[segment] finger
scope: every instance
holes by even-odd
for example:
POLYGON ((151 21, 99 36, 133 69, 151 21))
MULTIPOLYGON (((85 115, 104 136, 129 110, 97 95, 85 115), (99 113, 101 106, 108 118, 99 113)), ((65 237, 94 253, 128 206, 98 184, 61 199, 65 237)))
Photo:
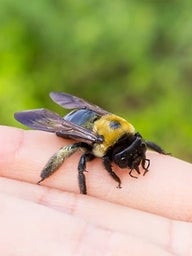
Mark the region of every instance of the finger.
MULTIPOLYGON (((82 196, 46 188, 47 187, 39 187, 22 182, 0 178, 0 192, 9 195, 7 201, 8 203, 10 197, 14 202, 18 202, 9 196, 23 198, 25 199, 24 203, 30 200, 32 202, 45 205, 58 211, 64 213, 64 218, 66 214, 79 219, 77 220, 83 219, 86 224, 95 227, 100 227, 99 230, 107 230, 117 234, 118 239, 119 234, 123 235, 126 245, 129 245, 129 250, 132 252, 139 253, 138 248, 142 246, 143 250, 146 249, 146 255, 157 255, 155 254, 147 254, 148 251, 158 253, 159 249, 163 256, 167 247, 170 253, 171 252, 181 255, 189 255, 189 251, 192 243, 192 225, 188 223, 170 221, 165 218, 142 212, 122 206, 113 204, 108 202, 91 197, 82 197, 82 196), (2 189, 3 186, 6 189, 2 189)), ((33 223, 30 214, 34 215, 33 211, 28 206, 27 208, 31 213, 26 213, 22 211, 25 216, 33 223)), ((17 212, 14 211, 14 220, 18 223, 17 216, 17 212)), ((42 217, 43 223, 44 222, 50 223, 51 222, 42 217)), ((12 217, 13 212, 10 210, 10 214, 12 217)), ((11 223, 8 219, 6 223, 11 223)), ((98 233, 100 239, 102 235, 98 233)), ((141 251, 140 254, 135 255, 141 255, 141 251)))
POLYGON ((73 193, 67 193, 62 191, 41 186, 37 186, 23 182, 2 178, 0 180, 0 192, 10 196, 12 196, 30 201, 36 203, 44 205, 62 212, 82 218, 87 222, 101 227, 123 233, 136 235, 159 245, 165 246, 168 240, 169 220, 158 216, 154 215, 111 203, 91 197, 83 197, 80 195, 76 195, 73 193), (154 233, 154 229, 159 231, 154 233))
POLYGON ((57 211, 13 197, 0 194, 0 199, 1 203, 0 208, 1 213, 0 224, 1 227, 0 232, 1 241, 0 242, 0 251, 1 255, 40 255, 58 255, 102 255, 141 255, 142 252, 148 255, 163 255, 167 256, 172 254, 161 248, 155 245, 133 236, 121 234, 118 232, 114 232, 90 225, 79 219, 57 211))
MULTIPOLYGON (((117 189, 116 184, 105 171, 100 160, 90 162, 86 168, 90 171, 86 175, 87 180, 88 194, 96 196, 103 199, 158 214, 172 218, 183 220, 190 220, 192 211, 191 199, 192 191, 192 174, 191 165, 187 163, 169 156, 164 156, 149 152, 148 157, 151 161, 150 171, 145 176, 141 176, 137 179, 130 178, 126 170, 121 170, 115 167, 117 173, 122 181, 122 189, 117 189)), ((48 133, 35 131, 29 131, 25 132, 21 130, 12 128, 1 127, 0 137, 2 144, 7 146, 0 151, 0 163, 1 175, 13 178, 27 181, 35 183, 39 180, 39 173, 49 157, 68 141, 66 141, 48 133)), ((79 153, 69 158, 58 171, 48 179, 43 182, 43 185, 65 190, 78 192, 76 167, 78 162, 79 153)))

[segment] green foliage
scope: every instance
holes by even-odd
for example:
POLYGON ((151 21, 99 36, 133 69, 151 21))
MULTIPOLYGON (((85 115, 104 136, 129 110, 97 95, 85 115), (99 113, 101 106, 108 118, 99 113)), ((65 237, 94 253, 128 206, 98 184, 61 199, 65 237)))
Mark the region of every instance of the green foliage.
POLYGON ((192 88, 192 32, 191 28, 192 20, 192 4, 191 0, 148 1, 104 0, 100 1, 90 0, 83 1, 59 0, 35 0, 28 3, 23 0, 1 0, 0 5, 0 118, 1 124, 20 126, 13 118, 13 113, 20 110, 34 108, 45 107, 65 113, 50 101, 48 94, 51 91, 65 91, 85 98, 111 111, 127 118, 145 137, 155 141, 177 156, 192 161, 192 106, 191 102, 192 88))

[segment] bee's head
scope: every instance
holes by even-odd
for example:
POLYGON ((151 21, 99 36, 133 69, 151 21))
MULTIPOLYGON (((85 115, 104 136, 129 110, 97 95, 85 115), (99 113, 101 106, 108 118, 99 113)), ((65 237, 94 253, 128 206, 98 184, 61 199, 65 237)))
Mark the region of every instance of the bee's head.
POLYGON ((145 142, 139 133, 137 133, 128 138, 121 141, 121 145, 122 146, 118 145, 118 148, 114 148, 112 156, 113 161, 121 168, 127 168, 134 169, 138 169, 139 164, 146 159, 146 156, 145 155, 147 147, 145 142))

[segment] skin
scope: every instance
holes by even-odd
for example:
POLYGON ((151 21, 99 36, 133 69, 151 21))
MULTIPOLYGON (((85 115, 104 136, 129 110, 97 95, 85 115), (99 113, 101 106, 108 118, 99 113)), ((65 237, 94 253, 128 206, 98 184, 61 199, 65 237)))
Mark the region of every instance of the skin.
POLYGON ((192 256, 192 205, 191 201, 192 193, 192 165, 170 156, 165 156, 149 151, 146 156, 151 160, 150 170, 144 177, 140 175, 137 179, 131 178, 126 170, 121 170, 114 166, 114 170, 122 180, 122 188, 118 190, 116 182, 104 170, 100 158, 88 163, 86 176, 87 180, 88 195, 79 194, 76 169, 80 153, 77 153, 68 159, 56 173, 43 182, 41 186, 37 185, 41 170, 51 156, 61 147, 72 142, 57 137, 53 134, 39 131, 26 131, 10 127, 0 126, 0 239, 0 255, 22 256, 26 255, 31 256, 36 255, 41 256, 80 255, 133 255, 159 255, 163 256, 173 255, 192 256))

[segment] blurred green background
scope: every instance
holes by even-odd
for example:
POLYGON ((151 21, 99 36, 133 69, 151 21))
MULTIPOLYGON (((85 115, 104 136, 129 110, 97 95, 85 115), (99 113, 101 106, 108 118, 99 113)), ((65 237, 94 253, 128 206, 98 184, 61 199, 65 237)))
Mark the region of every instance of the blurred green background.
POLYGON ((28 2, 21 0, 0 0, 0 124, 23 127, 13 119, 13 113, 20 110, 44 107, 49 108, 62 114, 67 113, 51 101, 48 95, 49 91, 64 91, 84 98, 108 110, 124 117, 133 124, 144 137, 154 141, 176 156, 192 162, 192 23, 192 0, 179 1, 175 0, 164 1, 118 0, 88 0, 84 1, 76 0, 35 0, 28 2))

